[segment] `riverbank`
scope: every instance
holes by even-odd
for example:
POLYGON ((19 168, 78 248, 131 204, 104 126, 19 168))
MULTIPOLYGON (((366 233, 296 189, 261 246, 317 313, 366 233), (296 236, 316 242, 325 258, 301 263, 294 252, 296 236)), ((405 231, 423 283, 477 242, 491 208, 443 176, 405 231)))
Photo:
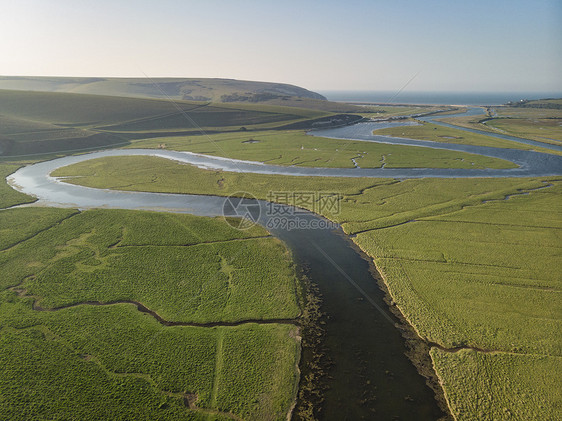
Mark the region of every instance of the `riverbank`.
MULTIPOLYGON (((329 371, 330 387, 325 394, 324 413, 336 420, 354 413, 355 417, 368 416, 373 410, 382 415, 433 420, 441 413, 434 401, 434 396, 409 360, 403 355, 406 350, 400 333, 394 325, 398 321, 386 312, 379 313, 377 309, 384 309, 384 295, 373 280, 368 262, 353 249, 343 233, 337 235, 329 230, 308 229, 289 231, 281 229, 270 230, 291 248, 297 264, 306 266, 311 279, 321 287, 323 311, 330 315, 325 327, 326 331, 324 343, 333 362, 329 371), (334 270, 334 263, 343 271, 334 270), (380 303, 374 308, 372 302, 380 303)), ((70 206, 97 206, 93 203, 110 203, 114 206, 132 206, 146 208, 155 201, 154 193, 132 193, 96 190, 56 182, 49 187, 44 185, 39 191, 35 188, 35 193, 52 203, 56 201, 59 206, 66 202, 70 206), (72 193, 59 195, 66 189, 71 189, 72 193), (112 198, 109 202, 103 198, 112 198)), ((175 195, 157 195, 159 204, 167 210, 175 209, 192 213, 212 215, 221 213, 224 199, 219 197, 175 195)), ((51 171, 55 165, 51 161, 48 165, 36 165, 25 170, 51 171)), ((318 218, 312 214, 298 215, 310 222, 318 218)), ((25 185, 30 186, 30 180, 16 184, 25 185)), ((264 201, 262 208, 266 216, 267 206, 264 201)), ((64 158, 58 161, 61 165, 68 160, 64 158)), ((82 161, 90 157, 81 156, 82 161)), ((189 167, 179 166, 183 170, 189 167)))
POLYGON ((400 331, 405 342, 406 348, 405 354, 416 368, 419 374, 426 379, 426 383, 434 392, 436 402, 444 415, 438 419, 441 421, 450 421, 454 419, 447 400, 440 380, 430 355, 431 345, 420 336, 415 327, 406 317, 397 305, 392 296, 387 282, 376 264, 374 257, 353 240, 353 236, 347 236, 349 241, 353 246, 368 263, 373 279, 384 294, 384 301, 388 309, 398 321, 396 325, 400 331))

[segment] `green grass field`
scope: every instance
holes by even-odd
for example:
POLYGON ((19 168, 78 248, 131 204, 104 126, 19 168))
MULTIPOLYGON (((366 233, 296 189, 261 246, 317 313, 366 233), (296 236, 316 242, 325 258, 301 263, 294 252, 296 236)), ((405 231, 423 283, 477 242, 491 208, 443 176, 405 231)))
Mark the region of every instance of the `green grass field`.
MULTIPOLYGON (((31 197, 21 193, 15 190, 3 181, 0 184, 0 209, 24 203, 30 203, 36 200, 31 197)), ((0 163, 0 179, 3 180, 18 169, 21 165, 8 164, 0 163)))
POLYGON ((558 293, 561 287, 559 275, 561 249, 558 232, 562 227, 560 214, 552 211, 560 192, 560 182, 554 187, 511 198, 504 203, 500 200, 466 206, 462 210, 440 212, 428 217, 418 210, 420 216, 405 224, 366 231, 357 235, 357 243, 372 254, 391 285, 398 307, 410 307, 411 312, 403 311, 409 319, 415 319, 414 324, 422 337, 450 348, 462 346, 516 353, 548 355, 561 355, 562 347, 557 332, 562 321, 558 293))
POLYGON ((378 168, 384 165, 387 168, 408 168, 417 167, 440 168, 514 168, 515 164, 504 160, 486 157, 467 153, 426 148, 312 137, 301 131, 291 131, 263 131, 247 133, 233 133, 155 138, 135 141, 129 146, 135 148, 163 148, 182 151, 188 151, 237 159, 265 162, 269 164, 319 167, 354 168, 353 159, 361 168, 378 168))
POLYGON ((235 327, 164 327, 150 317, 139 313, 132 305, 122 304, 105 307, 82 306, 53 312, 38 312, 30 309, 29 304, 9 293, 4 292, 0 306, 2 332, 0 336, 0 382, 3 391, 0 415, 4 419, 164 419, 168 420, 215 419, 284 419, 295 395, 298 376, 296 369, 300 346, 295 337, 296 327, 289 325, 269 325, 247 324, 235 327), (188 408, 184 402, 188 397, 194 400, 195 408, 188 408))
POLYGON ((560 144, 562 141, 562 111, 560 104, 561 100, 538 100, 536 101, 530 101, 522 105, 489 107, 493 114, 493 118, 480 116, 458 117, 442 120, 448 123, 464 127, 504 134, 538 141, 551 144, 560 144))
MULTIPOLYGON (((422 125, 387 128, 375 130, 374 134, 433 141, 445 143, 452 143, 515 149, 532 150, 549 153, 557 153, 556 151, 507 140, 492 137, 476 133, 472 133, 458 129, 440 126, 432 123, 421 122, 422 125)), ((445 122, 462 126, 461 118, 446 118, 445 122)), ((469 125, 464 126, 471 128, 483 129, 469 125)))
POLYGON ((341 223, 346 232, 356 234, 354 241, 373 258, 389 289, 393 301, 423 339, 451 350, 459 347, 467 351, 446 352, 434 347, 430 353, 456 419, 478 419, 483 414, 490 419, 509 419, 508 413, 517 418, 554 419, 562 405, 559 377, 552 370, 559 370, 562 347, 559 334, 562 322, 559 294, 562 288, 559 274, 562 270, 560 234, 562 218, 559 208, 562 181, 558 178, 524 179, 448 179, 392 180, 280 177, 207 171, 150 157, 121 157, 80 164, 57 171, 58 175, 85 175, 71 181, 94 187, 110 187, 122 189, 227 195, 242 185, 257 197, 265 198, 269 189, 294 191, 321 190, 339 191, 342 198, 340 214, 326 216, 341 223))
POLYGON ((560 382, 558 374, 562 369, 562 360, 560 356, 553 357, 541 355, 524 355, 513 353, 484 353, 466 350, 450 354, 433 348, 431 355, 444 387, 451 410, 458 420, 555 420, 562 410, 562 403, 560 397, 560 382))
POLYGON ((148 212, 109 210, 78 211, 69 209, 31 207, 0 211, 0 376, 0 419, 213 419, 285 419, 296 396, 300 347, 298 328, 293 324, 243 323, 237 326, 220 326, 221 322, 297 319, 300 313, 300 289, 288 250, 259 226, 240 232, 219 219, 148 212), (135 305, 119 301, 139 302, 167 321, 188 323, 184 326, 163 326, 151 315, 139 311, 135 305), (202 325, 210 322, 220 323, 213 328, 202 325))
POLYGON ((30 295, 40 297, 36 303, 44 308, 56 308, 88 301, 112 302, 126 300, 140 302, 167 320, 200 323, 249 320, 295 319, 299 314, 294 274, 287 251, 279 241, 270 237, 265 230, 256 228, 249 231, 239 231, 219 220, 208 220, 198 225, 200 219, 187 215, 135 214, 128 211, 94 211, 78 213, 66 210, 60 212, 64 219, 56 218, 52 209, 28 208, 2 211, 2 220, 8 228, 8 235, 3 236, 1 260, 4 274, 1 285, 7 287, 21 284, 30 295), (25 215, 29 217, 27 231, 11 221, 25 215), (28 261, 29 248, 34 251, 32 264, 28 261), (10 235, 11 226, 16 233, 10 235))
POLYGON ((509 135, 538 140, 546 143, 561 144, 562 140, 562 111, 561 118, 539 119, 495 118, 489 121, 482 123, 498 131, 509 135))

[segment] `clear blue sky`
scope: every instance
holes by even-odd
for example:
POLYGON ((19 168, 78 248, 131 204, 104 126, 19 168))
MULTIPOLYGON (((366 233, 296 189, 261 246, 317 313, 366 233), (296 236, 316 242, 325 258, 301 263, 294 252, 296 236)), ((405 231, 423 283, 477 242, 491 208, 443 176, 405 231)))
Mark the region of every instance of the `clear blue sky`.
POLYGON ((334 1, 328 0, 138 0, 134 1, 32 0, 1 0, 0 29, 0 75, 137 76, 219 77, 292 83, 314 90, 397 90, 417 74, 408 87, 411 91, 562 91, 562 0, 476 0, 470 1, 442 0, 363 0, 334 1))

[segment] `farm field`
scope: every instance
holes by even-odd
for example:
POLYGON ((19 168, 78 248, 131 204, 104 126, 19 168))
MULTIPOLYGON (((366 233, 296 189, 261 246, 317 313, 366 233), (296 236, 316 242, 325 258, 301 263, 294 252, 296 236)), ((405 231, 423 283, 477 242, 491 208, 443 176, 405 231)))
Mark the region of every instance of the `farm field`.
MULTIPOLYGON (((389 290, 393 303, 432 349, 431 356, 452 411, 457 419, 477 419, 484 407, 489 419, 506 417, 508 413, 517 418, 554 419, 562 406, 559 380, 550 373, 560 371, 562 347, 559 335, 562 319, 559 297, 560 288, 562 214, 558 211, 562 186, 562 180, 556 177, 532 179, 432 179, 406 180, 340 179, 284 177, 275 185, 290 191, 313 189, 339 190, 341 197, 341 213, 326 216, 340 223, 362 249, 373 258, 389 290)), ((269 176, 237 174, 203 170, 150 157, 123 157, 100 160, 87 167, 84 163, 58 170, 57 175, 85 175, 71 181, 94 187, 109 187, 127 190, 156 191, 228 195, 241 185, 257 197, 265 198, 274 179, 269 176)))
POLYGON ((54 418, 83 419, 117 418, 122 419, 285 419, 297 394, 300 343, 296 321, 301 312, 301 291, 289 253, 283 244, 258 227, 240 232, 219 219, 148 212, 109 210, 80 211, 69 209, 32 207, 0 211, 0 358, 1 418, 50 419, 54 418))
POLYGON ((237 159, 265 162, 269 164, 317 167, 353 168, 356 164, 363 168, 410 168, 415 167, 442 168, 513 168, 516 164, 500 159, 455 151, 439 150, 426 148, 324 138, 319 138, 307 135, 305 131, 265 131, 170 137, 156 138, 133 141, 129 147, 138 148, 163 148, 181 151, 188 151, 237 159))

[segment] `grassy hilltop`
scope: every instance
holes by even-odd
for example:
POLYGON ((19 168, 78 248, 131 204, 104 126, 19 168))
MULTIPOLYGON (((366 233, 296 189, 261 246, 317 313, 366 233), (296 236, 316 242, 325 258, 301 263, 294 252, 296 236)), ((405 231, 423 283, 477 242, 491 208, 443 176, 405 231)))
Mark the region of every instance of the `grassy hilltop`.
POLYGON ((231 79, 207 78, 106 78, 66 77, 20 77, 0 76, 0 89, 32 91, 76 93, 130 97, 161 98, 170 98, 176 100, 189 100, 211 102, 261 102, 275 100, 288 100, 292 98, 306 98, 316 100, 327 100, 322 95, 294 85, 278 83, 247 81, 231 79))

